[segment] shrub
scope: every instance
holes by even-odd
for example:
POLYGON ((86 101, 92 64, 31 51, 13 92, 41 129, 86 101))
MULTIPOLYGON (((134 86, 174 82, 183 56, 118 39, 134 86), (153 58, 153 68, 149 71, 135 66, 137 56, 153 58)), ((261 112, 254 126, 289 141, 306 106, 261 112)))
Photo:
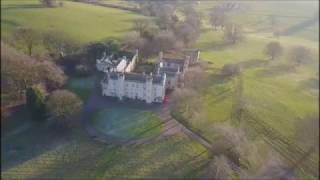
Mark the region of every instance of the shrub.
POLYGON ((39 86, 33 86, 29 88, 28 88, 26 92, 26 96, 27 106, 29 109, 31 113, 33 118, 36 120, 41 120, 45 119, 45 93, 43 89, 39 86))
POLYGON ((231 76, 239 74, 241 71, 241 69, 239 65, 235 64, 225 64, 223 67, 223 75, 231 76))
POLYGON ((64 128, 70 127, 72 124, 74 117, 80 113, 82 108, 82 102, 80 98, 78 96, 71 92, 67 90, 56 90, 50 95, 46 104, 46 106, 50 120, 53 120, 54 124, 64 128))

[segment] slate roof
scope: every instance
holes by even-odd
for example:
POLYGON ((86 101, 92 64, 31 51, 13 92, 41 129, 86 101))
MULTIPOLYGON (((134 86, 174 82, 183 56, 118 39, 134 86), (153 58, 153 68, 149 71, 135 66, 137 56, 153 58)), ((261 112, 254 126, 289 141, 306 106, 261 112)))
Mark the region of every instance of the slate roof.
POLYGON ((147 76, 142 74, 132 73, 126 73, 125 76, 125 80, 128 81, 143 82, 143 83, 146 82, 147 78, 147 76))
POLYGON ((118 74, 116 72, 112 72, 108 75, 110 75, 110 79, 114 79, 114 80, 118 79, 118 74))
POLYGON ((155 75, 157 76, 153 76, 153 82, 152 80, 153 84, 162 84, 164 79, 164 76, 163 75, 159 76, 161 75, 155 75))
POLYGON ((160 75, 167 74, 165 75, 169 77, 173 77, 177 76, 178 71, 179 73, 178 68, 164 67, 162 67, 158 69, 160 71, 158 71, 160 75))
MULTIPOLYGON (((136 82, 145 83, 150 76, 144 74, 132 73, 125 73, 124 75, 125 81, 131 81, 136 82)), ((152 78, 152 82, 155 84, 162 84, 163 80, 164 80, 164 76, 162 75, 153 75, 152 78)), ((115 72, 111 72, 109 73, 110 79, 117 80, 120 74, 120 73, 115 72)), ((108 75, 107 75, 103 78, 103 82, 108 83, 108 75)))

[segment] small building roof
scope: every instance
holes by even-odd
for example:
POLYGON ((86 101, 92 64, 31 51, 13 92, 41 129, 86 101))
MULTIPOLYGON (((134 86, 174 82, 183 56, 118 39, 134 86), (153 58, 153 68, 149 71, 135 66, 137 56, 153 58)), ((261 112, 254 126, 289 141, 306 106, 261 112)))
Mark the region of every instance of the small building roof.
MULTIPOLYGON (((124 80, 127 81, 142 83, 145 83, 149 77, 152 81, 154 84, 162 84, 164 80, 164 76, 162 75, 149 75, 134 73, 124 73, 124 80)), ((117 80, 122 73, 116 72, 110 72, 109 74, 109 78, 113 80, 117 80)), ((105 83, 108 83, 108 75, 106 75, 103 79, 104 84, 105 83)))

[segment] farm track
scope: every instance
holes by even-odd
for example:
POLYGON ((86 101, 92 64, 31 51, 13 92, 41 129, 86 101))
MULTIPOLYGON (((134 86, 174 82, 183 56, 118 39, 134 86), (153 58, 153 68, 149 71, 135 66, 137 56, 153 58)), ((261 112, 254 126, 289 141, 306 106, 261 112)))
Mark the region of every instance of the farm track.
POLYGON ((313 160, 310 156, 306 158, 302 161, 300 161, 300 158, 304 156, 307 152, 307 151, 302 148, 298 145, 296 144, 288 138, 284 136, 276 130, 263 121, 259 120, 255 117, 249 112, 248 111, 244 111, 243 116, 249 124, 253 127, 256 132, 263 135, 263 139, 275 150, 278 152, 287 160, 292 164, 299 164, 300 170, 308 171, 310 173, 314 176, 317 177, 318 171, 318 163, 314 158, 313 160))

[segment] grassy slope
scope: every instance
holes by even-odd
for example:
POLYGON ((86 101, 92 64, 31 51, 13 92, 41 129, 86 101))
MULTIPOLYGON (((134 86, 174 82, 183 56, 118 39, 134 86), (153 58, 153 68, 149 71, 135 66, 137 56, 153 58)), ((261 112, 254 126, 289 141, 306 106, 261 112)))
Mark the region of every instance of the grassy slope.
MULTIPOLYGON (((202 121, 196 120, 191 123, 198 128, 203 130, 204 135, 208 138, 213 139, 214 135, 212 128, 216 122, 231 121, 232 105, 234 101, 235 83, 236 79, 226 80, 216 79, 214 74, 218 74, 225 63, 233 63, 252 64, 243 70, 244 96, 245 102, 249 110, 260 119, 264 121, 284 135, 292 139, 294 138, 296 129, 306 115, 314 113, 318 114, 319 102, 318 104, 319 90, 317 84, 319 80, 318 75, 318 56, 319 56, 317 32, 320 31, 318 27, 313 25, 289 36, 283 36, 278 39, 273 38, 270 32, 258 29, 261 27, 268 27, 267 21, 261 21, 265 16, 254 15, 250 15, 244 14, 237 14, 237 22, 246 26, 246 40, 235 45, 224 45, 223 40, 223 33, 218 31, 211 31, 207 23, 206 23, 197 45, 201 50, 201 59, 212 63, 209 71, 212 75, 212 83, 203 96, 203 102, 208 114, 207 121, 202 121), (299 67, 296 71, 290 72, 288 57, 288 49, 296 45, 304 45, 313 50, 315 60, 311 65, 299 67), (275 62, 268 62, 267 57, 263 54, 263 50, 266 44, 273 40, 277 40, 284 46, 285 50, 284 55, 275 62)), ((285 15, 310 16, 314 11, 299 11, 305 7, 298 5, 294 5, 284 9, 274 3, 262 2, 269 4, 263 6, 253 2, 251 3, 259 13, 275 13, 279 15, 285 15)), ((291 19, 285 23, 281 24, 281 28, 285 28, 299 22, 297 19, 291 19)), ((207 1, 207 4, 199 8, 205 15, 211 3, 207 1)))
MULTIPOLYGON (((266 32, 271 33, 272 29, 270 25, 270 19, 269 15, 274 15, 277 19, 277 24, 276 29, 280 30, 280 31, 303 21, 307 18, 313 16, 317 11, 315 7, 318 7, 317 1, 277 1, 243 1, 239 2, 236 2, 248 7, 248 10, 238 13, 231 13, 230 21, 233 21, 241 24, 245 27, 246 31, 254 33, 266 32)), ((292 36, 300 37, 308 39, 317 42, 319 38, 318 35, 319 29, 318 24, 313 24, 313 25, 291 35, 292 36)), ((220 3, 221 2, 202 1, 198 8, 206 17, 211 7, 220 3)), ((206 18, 206 22, 208 25, 208 18, 206 18)))
MULTIPOLYGON (((266 62, 267 58, 263 53, 264 45, 273 40, 279 40, 286 50, 295 45, 303 45, 312 49, 315 57, 318 57, 318 42, 310 41, 306 36, 315 36, 314 33, 318 28, 311 30, 307 35, 298 37, 288 36, 277 39, 272 38, 271 33, 249 33, 244 41, 235 45, 224 45, 223 40, 223 33, 219 31, 211 31, 210 28, 204 28, 197 45, 201 50, 201 59, 212 62, 212 68, 220 68, 227 63, 251 63, 253 66, 244 70, 244 93, 250 108, 260 116, 286 135, 293 137, 295 123, 297 118, 301 118, 310 113, 317 112, 318 102, 317 104, 318 90, 314 88, 305 86, 304 82, 317 77, 318 63, 317 58, 313 64, 307 67, 298 68, 297 72, 293 73, 285 72, 288 70, 283 70, 288 64, 287 51, 285 51, 283 56, 277 62, 269 63, 265 66, 259 65, 259 62, 266 62)), ((234 81, 230 80, 222 82, 211 82, 214 84, 208 89, 208 93, 203 96, 209 116, 209 122, 223 121, 230 119, 231 106, 233 101, 234 81)), ((269 14, 271 13, 283 16, 287 15, 304 16, 311 16, 315 10, 303 11, 299 9, 311 8, 308 4, 280 2, 289 7, 284 10, 278 3, 270 2, 262 2, 263 6, 256 2, 242 2, 250 5, 252 11, 269 14)), ((205 2, 200 4, 199 8, 205 15, 210 7, 216 3, 205 2)), ((238 22, 247 24, 247 21, 253 21, 252 16, 238 15, 238 22), (248 17, 246 20, 240 18, 248 17)), ((206 123, 203 123, 203 128, 209 128, 206 123)), ((212 71, 217 74, 217 69, 212 71)), ((262 16, 257 17, 262 19, 262 16)))
POLYGON ((39 1, 35 0, 16 1, 10 0, 5 0, 1 2, 1 24, 2 36, 6 37, 10 35, 16 27, 23 26, 33 28, 39 32, 44 32, 52 30, 65 32, 69 36, 82 43, 86 43, 92 41, 97 41, 105 38, 114 37, 119 38, 131 28, 131 20, 143 17, 129 12, 116 9, 96 6, 73 2, 64 2, 64 6, 61 8, 43 8, 39 6, 39 1))
MULTIPOLYGON (((267 17, 263 15, 257 15, 258 13, 267 14, 306 16, 311 16, 315 12, 315 8, 311 9, 309 5, 299 4, 290 5, 286 8, 277 5, 277 3, 270 3, 265 1, 259 2, 245 2, 255 9, 256 12, 237 14, 233 14, 231 18, 241 24, 245 25, 246 39, 238 44, 230 46, 223 43, 223 33, 218 31, 212 31, 207 21, 205 21, 205 27, 196 46, 201 49, 201 59, 212 63, 209 71, 212 75, 212 83, 203 95, 203 99, 204 107, 208 115, 207 120, 195 120, 190 123, 197 128, 202 130, 204 135, 210 139, 214 139, 214 133, 212 130, 214 124, 218 122, 231 121, 232 105, 234 101, 235 83, 236 79, 226 80, 216 79, 214 74, 218 74, 225 63, 238 63, 252 65, 244 69, 242 74, 244 87, 243 97, 250 112, 287 137, 294 140, 296 129, 299 125, 305 116, 313 113, 318 114, 319 104, 318 100, 319 96, 318 78, 319 72, 318 68, 319 64, 318 58, 319 54, 318 46, 319 46, 318 37, 319 27, 315 24, 295 33, 290 36, 282 36, 278 39, 273 38, 270 30, 270 26, 267 17), (288 51, 294 45, 303 45, 313 50, 315 60, 311 65, 300 67, 294 72, 289 72, 288 51), (266 44, 273 40, 279 41, 285 48, 284 55, 275 62, 268 62, 267 57, 263 54, 263 50, 266 44), (300 10, 306 8, 310 10, 304 11, 300 10)), ((303 20, 298 18, 285 18, 281 17, 278 29, 284 29, 296 24, 303 20)), ((207 2, 199 8, 205 15, 213 3, 207 2)), ((314 159, 319 159, 318 154, 313 154, 314 159)), ((297 178, 307 178, 299 173, 297 178)), ((305 148, 303 142, 297 142, 305 148)), ((289 2, 280 2, 285 4, 289 2)))
MULTIPOLYGON (((303 118, 307 113, 317 112, 317 90, 311 87, 304 87, 303 82, 316 77, 318 61, 307 67, 298 68, 296 73, 290 73, 283 69, 288 63, 285 54, 278 62, 270 63, 265 66, 250 68, 244 70, 244 93, 252 110, 257 112, 262 118, 273 124, 273 126, 287 135, 292 136, 294 132, 293 126, 295 126, 296 118, 303 118)), ((213 63, 212 67, 220 68, 226 63, 253 62, 258 61, 266 61, 267 57, 263 53, 263 49, 265 45, 269 41, 264 38, 260 38, 253 36, 248 36, 245 41, 233 46, 227 46, 223 48, 213 48, 214 44, 222 40, 220 32, 212 32, 210 31, 202 35, 198 43, 198 47, 203 50, 201 56, 202 59, 213 63)), ((234 89, 234 85, 233 80, 221 83, 214 83, 208 92, 204 97, 205 102, 208 109, 210 121, 222 121, 230 118, 230 114, 232 102, 232 93, 234 89)), ((288 50, 292 45, 286 38, 284 41, 280 40, 288 50)), ((315 57, 317 57, 318 52, 315 52, 315 57)), ((315 46, 310 43, 311 48, 315 46)))

